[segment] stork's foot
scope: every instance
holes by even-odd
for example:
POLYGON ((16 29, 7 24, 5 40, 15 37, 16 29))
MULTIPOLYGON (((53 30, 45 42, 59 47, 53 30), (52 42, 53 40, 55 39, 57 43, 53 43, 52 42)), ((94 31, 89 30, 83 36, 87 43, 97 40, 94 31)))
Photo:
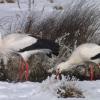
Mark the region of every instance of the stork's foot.
POLYGON ((94 80, 94 66, 92 64, 88 67, 90 67, 90 80, 94 80))

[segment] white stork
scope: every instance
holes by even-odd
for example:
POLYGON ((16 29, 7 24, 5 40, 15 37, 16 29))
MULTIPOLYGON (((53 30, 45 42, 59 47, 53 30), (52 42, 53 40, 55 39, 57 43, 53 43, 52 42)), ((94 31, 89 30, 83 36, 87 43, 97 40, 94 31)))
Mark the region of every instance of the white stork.
MULTIPOLYGON (((7 58, 11 57, 13 55, 11 54, 16 54, 20 56, 21 56, 22 61, 24 62, 27 67, 26 69, 28 70, 28 65, 27 61, 28 59, 32 54, 41 53, 47 54, 50 58, 51 57, 51 53, 55 54, 53 55, 58 55, 59 49, 59 45, 56 43, 50 40, 44 39, 38 39, 34 37, 33 37, 30 35, 25 34, 13 33, 15 34, 9 34, 4 36, 3 37, 1 33, 0 36, 0 57, 4 59, 4 64, 7 65, 7 58)), ((26 79, 29 77, 27 76, 26 76, 27 78, 26 79)))
POLYGON ((93 43, 87 43, 83 44, 77 47, 72 53, 72 54, 67 61, 61 63, 56 66, 56 69, 57 73, 60 73, 65 70, 67 71, 74 67, 78 65, 84 64, 86 62, 92 62, 98 64, 100 63, 100 45, 93 43))

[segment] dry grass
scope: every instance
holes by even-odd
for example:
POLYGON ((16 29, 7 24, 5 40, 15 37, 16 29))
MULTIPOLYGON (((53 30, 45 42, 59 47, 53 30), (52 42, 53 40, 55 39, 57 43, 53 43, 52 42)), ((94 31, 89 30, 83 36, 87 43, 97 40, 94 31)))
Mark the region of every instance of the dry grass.
MULTIPOLYGON (((68 6, 68 10, 66 10, 61 6, 57 6, 53 7, 57 10, 60 9, 59 13, 53 13, 52 16, 48 17, 37 25, 35 24, 35 20, 36 20, 34 16, 34 12, 29 16, 31 16, 28 20, 28 24, 27 22, 24 28, 26 33, 32 33, 34 35, 40 36, 42 32, 42 37, 45 38, 53 39, 54 40, 59 37, 62 36, 66 33, 70 33, 69 36, 67 36, 65 40, 65 43, 67 46, 70 42, 70 44, 72 47, 77 39, 77 45, 78 45, 84 42, 89 41, 90 41, 90 37, 95 33, 99 26, 97 23, 99 18, 99 13, 95 5, 96 4, 90 5, 89 6, 85 0, 80 0, 76 5, 72 6, 73 3, 68 6), (62 10, 63 8, 64 12, 62 14, 62 10), (83 7, 84 6, 86 7, 83 7)), ((42 17, 43 13, 43 11, 41 14, 42 17)))
POLYGON ((47 0, 51 3, 54 3, 54 0, 47 0))
POLYGON ((81 89, 78 89, 80 88, 75 85, 76 84, 71 83, 66 84, 68 85, 64 85, 60 87, 57 91, 57 93, 59 96, 57 97, 68 98, 75 98, 73 97, 78 98, 84 98, 84 97, 83 93, 81 89))
MULTIPOLYGON (((59 6, 58 6, 54 9, 57 10, 58 13, 53 12, 52 16, 50 16, 46 18, 42 21, 37 24, 36 20, 38 15, 38 17, 41 17, 44 13, 44 7, 42 12, 38 14, 35 12, 31 12, 29 16, 24 18, 16 25, 16 23, 14 24, 12 24, 12 17, 5 19, 1 19, 1 21, 0 25, 11 22, 11 26, 8 28, 11 30, 7 30, 8 33, 13 31, 12 27, 13 28, 18 31, 28 33, 26 34, 30 33, 34 36, 36 37, 49 39, 54 40, 55 40, 59 43, 60 47, 60 49, 58 57, 53 56, 53 57, 54 58, 50 59, 45 56, 40 55, 36 55, 32 57, 29 59, 30 69, 30 81, 41 81, 47 77, 47 70, 50 68, 55 66, 56 64, 66 60, 70 55, 74 48, 80 44, 86 42, 90 42, 97 30, 99 30, 100 25, 98 24, 100 16, 99 15, 100 13, 96 7, 95 4, 91 5, 88 5, 86 0, 79 0, 73 7, 73 3, 71 4, 67 7, 68 10, 65 9, 67 8, 63 8, 59 6), (5 22, 2 24, 3 20, 5 22), (14 26, 15 24, 15 28, 14 26)), ((8 78, 11 80, 17 80, 18 74, 18 59, 17 57, 15 61, 11 60, 8 64, 8 69, 9 67, 8 74, 9 72, 8 78)), ((19 18, 22 16, 17 15, 19 16, 15 15, 19 18)), ((54 0, 50 0, 51 2, 54 0)), ((16 20, 19 21, 19 19, 16 20)), ((23 79, 24 81, 24 78, 23 79)))
POLYGON ((15 0, 0 0, 0 3, 6 3, 4 2, 11 3, 15 3, 17 1, 15 0))
POLYGON ((43 54, 38 54, 40 55, 35 55, 30 57, 29 63, 30 65, 30 79, 29 77, 30 81, 36 81, 40 82, 47 78, 48 74, 48 72, 47 72, 50 67, 48 63, 50 63, 48 61, 48 57, 47 56, 43 54))
POLYGON ((8 4, 9 3, 15 3, 16 0, 6 0, 8 4))
MULTIPOLYGON (((59 57, 57 58, 60 58, 60 61, 65 60, 66 60, 67 57, 70 56, 71 53, 75 47, 83 43, 87 42, 96 42, 96 38, 95 41, 92 41, 94 36, 94 35, 99 28, 100 24, 98 23, 100 18, 99 13, 100 13, 98 9, 97 9, 95 4, 88 5, 86 0, 80 0, 73 6, 72 7, 73 3, 68 6, 67 9, 69 10, 65 10, 65 8, 59 7, 55 8, 56 10, 60 9, 59 13, 53 13, 52 16, 50 16, 46 18, 38 24, 36 24, 36 18, 37 18, 34 12, 30 14, 30 15, 27 22, 23 28, 22 26, 22 30, 27 33, 31 33, 34 36, 41 38, 45 38, 55 40, 59 43, 61 47, 59 57), (62 14, 62 9, 64 10, 62 14)), ((44 15, 43 14, 43 12, 42 12, 40 16, 44 15)))
MULTIPOLYGON (((48 72, 47 72, 50 67, 48 64, 45 63, 49 61, 45 60, 49 58, 47 56, 43 54, 38 54, 40 55, 34 55, 30 57, 28 61, 29 65, 29 81, 36 81, 40 82, 45 79, 47 78, 48 74, 48 72)), ((9 59, 7 66, 7 69, 4 69, 3 65, 0 66, 2 66, 0 70, 0 77, 1 77, 0 79, 6 81, 16 81, 14 82, 20 81, 19 76, 19 61, 20 63, 19 59, 21 59, 17 56, 13 56, 15 57, 9 59)), ((23 76, 21 81, 25 81, 25 67, 24 70, 23 76)))

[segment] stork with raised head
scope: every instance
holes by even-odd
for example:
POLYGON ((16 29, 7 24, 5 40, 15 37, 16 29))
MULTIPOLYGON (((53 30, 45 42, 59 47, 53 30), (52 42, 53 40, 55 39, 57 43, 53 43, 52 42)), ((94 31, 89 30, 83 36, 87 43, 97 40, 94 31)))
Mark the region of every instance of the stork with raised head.
MULTIPOLYGON (((28 69, 28 65, 27 61, 29 57, 33 54, 42 53, 47 54, 50 58, 51 56, 51 54, 58 55, 59 49, 59 45, 53 41, 45 39, 38 39, 30 35, 24 34, 15 33, 13 34, 9 34, 2 37, 2 34, 0 34, 0 54, 1 58, 3 58, 5 63, 4 63, 6 66, 7 62, 7 58, 11 57, 13 55, 11 54, 16 54, 20 56, 21 56, 22 63, 23 61, 26 66, 27 71, 28 69)), ((28 79, 28 76, 26 76, 26 79, 28 79)))
POLYGON ((87 43, 83 44, 79 46, 73 51, 71 56, 69 57, 67 61, 61 63, 56 66, 57 74, 59 70, 59 73, 61 73, 61 72, 66 70, 67 71, 78 65, 84 64, 86 62, 92 62, 98 64, 100 63, 100 45, 93 43, 87 43))

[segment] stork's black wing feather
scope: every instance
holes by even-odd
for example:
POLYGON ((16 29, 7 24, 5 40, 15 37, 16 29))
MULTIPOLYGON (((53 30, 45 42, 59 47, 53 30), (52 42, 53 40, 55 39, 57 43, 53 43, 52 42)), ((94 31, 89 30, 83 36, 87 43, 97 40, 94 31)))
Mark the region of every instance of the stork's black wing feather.
POLYGON ((91 60, 100 59, 100 53, 98 53, 98 54, 92 57, 91 56, 91 60))
POLYGON ((45 39, 38 39, 36 43, 34 43, 31 45, 19 50, 19 52, 23 52, 32 50, 45 49, 50 49, 51 50, 53 54, 58 55, 59 51, 59 47, 58 43, 56 43, 53 41, 45 39))

